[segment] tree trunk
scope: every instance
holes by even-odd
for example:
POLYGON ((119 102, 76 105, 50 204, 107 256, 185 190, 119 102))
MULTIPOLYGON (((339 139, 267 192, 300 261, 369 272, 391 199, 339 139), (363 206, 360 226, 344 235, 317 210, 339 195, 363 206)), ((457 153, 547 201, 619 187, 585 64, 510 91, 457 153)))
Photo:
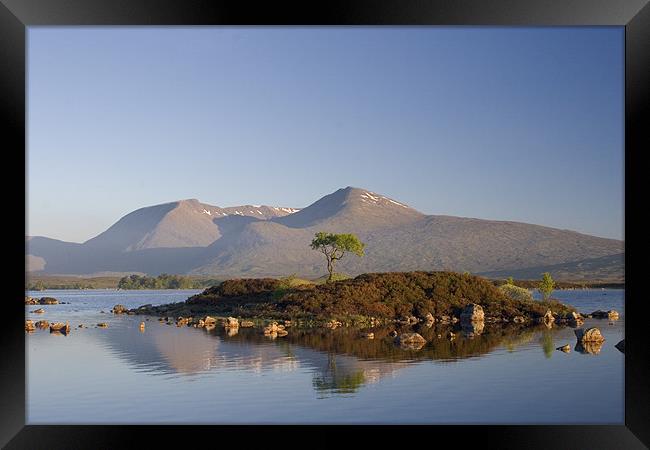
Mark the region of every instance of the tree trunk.
POLYGON ((329 257, 328 259, 327 266, 329 274, 328 280, 326 281, 330 282, 332 281, 333 275, 333 262, 329 257))

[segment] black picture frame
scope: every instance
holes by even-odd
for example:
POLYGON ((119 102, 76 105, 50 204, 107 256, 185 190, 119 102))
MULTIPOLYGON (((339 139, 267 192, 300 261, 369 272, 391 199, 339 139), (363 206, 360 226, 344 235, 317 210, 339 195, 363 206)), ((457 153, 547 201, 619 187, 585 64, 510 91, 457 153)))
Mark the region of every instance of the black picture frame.
MULTIPOLYGON (((364 435, 364 445, 371 445, 391 436, 406 440, 423 437, 425 443, 449 439, 457 445, 473 441, 492 448, 644 448, 650 445, 649 383, 650 361, 644 339, 647 302, 640 289, 644 264, 633 260, 641 258, 643 237, 634 231, 634 225, 643 223, 643 202, 635 203, 635 193, 641 193, 644 166, 641 162, 642 151, 650 149, 648 135, 650 125, 647 114, 650 101, 650 7, 647 0, 485 0, 387 1, 381 0, 286 3, 264 2, 253 5, 244 1, 159 0, 0 0, 0 99, 5 155, 16 158, 11 164, 5 163, 5 174, 13 173, 20 180, 26 172, 25 157, 26 27, 38 25, 472 25, 521 26, 625 26, 625 276, 626 280, 625 425, 591 426, 448 426, 378 427, 372 426, 336 427, 300 426, 288 430, 284 427, 148 426, 25 426, 25 355, 24 308, 15 297, 22 295, 17 265, 10 261, 16 273, 10 275, 12 292, 2 305, 7 318, 0 337, 2 343, 0 409, 0 444, 9 448, 128 448, 139 446, 135 438, 142 438, 148 448, 171 442, 171 435, 190 445, 217 444, 231 438, 250 445, 253 440, 284 445, 311 445, 311 440, 294 441, 295 431, 304 432, 307 439, 339 440, 336 435, 342 432, 358 431, 364 435)), ((18 234, 24 232, 26 223, 15 213, 10 222, 19 229, 8 244, 17 259, 24 257, 24 249, 18 242, 18 234)), ((17 180, 5 187, 5 198, 17 212, 25 205, 16 191, 17 180)))

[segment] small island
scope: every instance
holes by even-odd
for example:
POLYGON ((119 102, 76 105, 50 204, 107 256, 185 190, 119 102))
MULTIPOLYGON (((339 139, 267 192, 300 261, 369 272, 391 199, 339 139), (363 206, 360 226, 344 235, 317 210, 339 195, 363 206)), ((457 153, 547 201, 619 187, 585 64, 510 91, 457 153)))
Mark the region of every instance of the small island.
POLYGON ((491 281, 478 276, 445 271, 431 272, 418 272, 364 273, 354 278, 318 284, 293 277, 282 278, 238 279, 226 280, 217 286, 211 287, 183 302, 156 306, 146 306, 134 309, 129 313, 177 317, 188 317, 206 314, 220 317, 231 316, 256 320, 296 320, 306 324, 319 325, 335 322, 353 326, 365 327, 397 322, 409 323, 430 322, 452 323, 460 320, 464 311, 476 305, 482 310, 482 320, 489 323, 539 323, 548 313, 563 318, 575 313, 575 308, 550 299, 541 301, 509 295, 508 291, 495 286, 491 281))

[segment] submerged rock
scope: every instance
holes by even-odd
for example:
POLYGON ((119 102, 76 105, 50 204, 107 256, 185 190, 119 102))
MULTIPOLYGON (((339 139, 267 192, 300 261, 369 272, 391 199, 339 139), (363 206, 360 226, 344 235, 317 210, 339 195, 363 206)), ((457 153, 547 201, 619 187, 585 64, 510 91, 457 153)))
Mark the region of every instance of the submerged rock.
POLYGON ((33 311, 30 312, 37 314, 41 314, 45 313, 45 310, 41 308, 37 309, 33 311))
POLYGON ((98 322, 97 327, 102 328, 107 328, 108 326, 108 324, 104 322, 100 323, 99 324, 98 322))

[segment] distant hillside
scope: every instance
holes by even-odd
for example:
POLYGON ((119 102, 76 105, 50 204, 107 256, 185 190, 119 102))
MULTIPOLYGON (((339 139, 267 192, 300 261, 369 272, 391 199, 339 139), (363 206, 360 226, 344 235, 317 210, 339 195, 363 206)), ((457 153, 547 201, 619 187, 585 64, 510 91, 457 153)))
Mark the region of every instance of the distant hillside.
POLYGON ((624 254, 617 254, 603 257, 587 259, 581 261, 575 262, 505 271, 495 271, 480 274, 490 278, 506 278, 510 276, 517 279, 540 279, 543 272, 549 272, 554 279, 577 282, 584 281, 624 282, 624 254))
POLYGON ((616 256, 623 253, 623 242, 586 235, 571 231, 523 223, 423 214, 402 202, 364 189, 347 187, 326 195, 304 209, 249 205, 225 208, 208 205, 195 200, 185 200, 139 209, 125 216, 100 235, 82 244, 69 243, 35 236, 26 241, 26 263, 29 269, 40 273, 83 274, 106 271, 123 272, 130 271, 157 275, 164 272, 227 277, 281 276, 293 273, 314 279, 324 273, 323 256, 308 247, 316 231, 356 233, 366 244, 366 257, 345 257, 336 269, 351 275, 370 272, 451 270, 485 274, 496 277, 501 273, 520 278, 537 278, 541 269, 552 266, 560 278, 582 279, 594 276, 623 279, 623 266, 615 264, 616 256))

